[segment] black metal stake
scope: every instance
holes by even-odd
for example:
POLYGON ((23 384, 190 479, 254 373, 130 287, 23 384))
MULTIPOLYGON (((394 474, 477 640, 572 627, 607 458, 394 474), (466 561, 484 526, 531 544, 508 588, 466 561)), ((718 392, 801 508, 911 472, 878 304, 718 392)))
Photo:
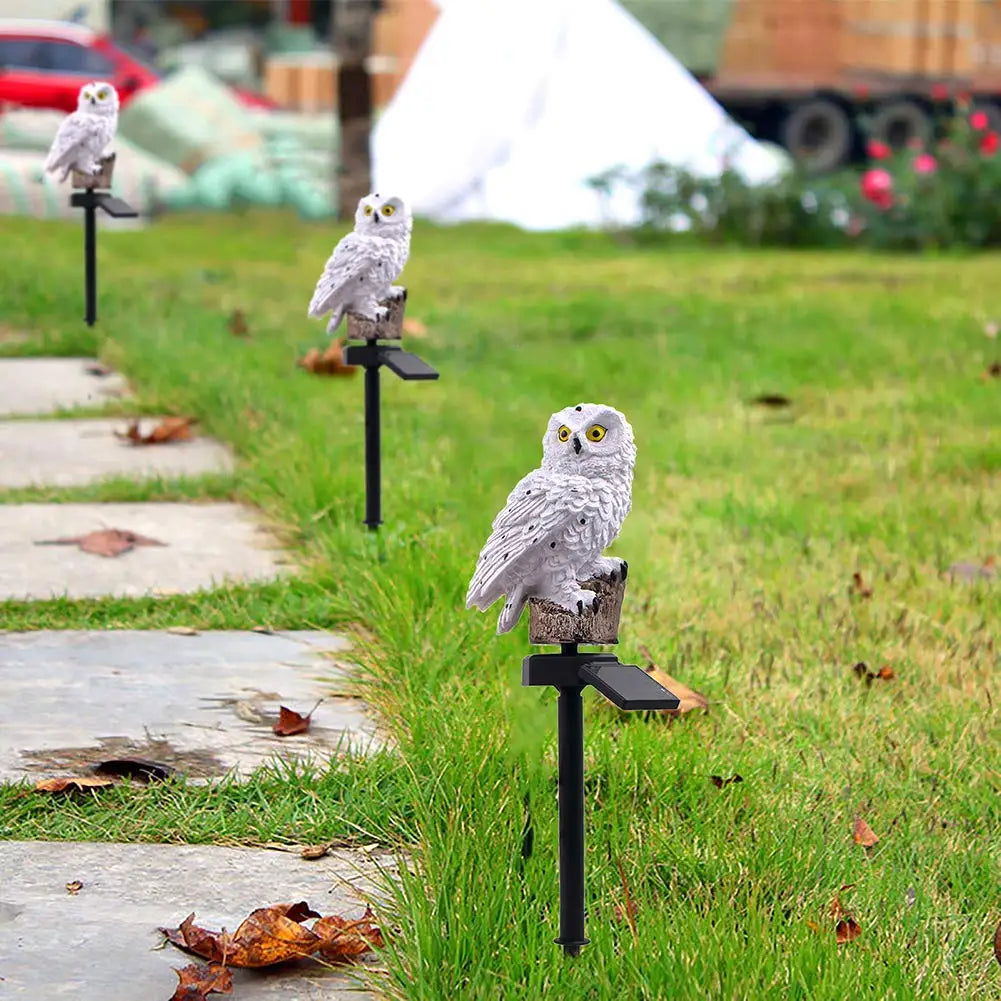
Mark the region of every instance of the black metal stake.
POLYGON ((93 191, 86 191, 83 205, 84 209, 85 295, 85 322, 92 327, 96 320, 96 271, 97 267, 96 256, 96 202, 93 191))
POLYGON ((576 957, 589 941, 585 934, 584 803, 584 759, 582 690, 590 684, 621 709, 677 709, 680 700, 638 667, 620 663, 615 656, 607 654, 580 654, 576 643, 562 643, 560 654, 537 654, 526 657, 523 662, 522 684, 526 686, 551 686, 558 689, 558 795, 560 918, 558 943, 568 956, 576 957))
MULTIPOLYGON (((365 450, 366 472, 366 510, 365 523, 370 530, 376 530, 381 523, 381 438, 380 415, 380 381, 379 364, 365 366, 365 450)), ((373 341, 368 344, 373 347, 373 341)))
POLYGON ((343 352, 343 362, 348 365, 359 365, 365 367, 365 406, 366 510, 365 523, 370 530, 376 530, 381 523, 381 462, 380 367, 384 365, 403 380, 436 380, 440 374, 419 357, 394 345, 381 344, 370 338, 364 344, 348 345, 343 352))

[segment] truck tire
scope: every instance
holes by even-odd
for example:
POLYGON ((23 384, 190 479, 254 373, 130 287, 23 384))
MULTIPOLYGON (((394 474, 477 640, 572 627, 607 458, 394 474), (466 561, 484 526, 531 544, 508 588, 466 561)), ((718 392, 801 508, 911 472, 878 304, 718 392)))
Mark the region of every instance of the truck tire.
POLYGON ((854 140, 852 123, 843 107, 834 101, 823 98, 815 98, 796 105, 792 108, 782 124, 780 134, 781 143, 802 166, 812 171, 827 171, 835 169, 847 162, 851 154, 854 140))
POLYGON ((902 150, 913 140, 919 140, 924 146, 931 140, 933 133, 933 123, 927 111, 919 103, 906 99, 898 99, 882 103, 877 107, 870 124, 871 137, 886 144, 895 150, 902 150))

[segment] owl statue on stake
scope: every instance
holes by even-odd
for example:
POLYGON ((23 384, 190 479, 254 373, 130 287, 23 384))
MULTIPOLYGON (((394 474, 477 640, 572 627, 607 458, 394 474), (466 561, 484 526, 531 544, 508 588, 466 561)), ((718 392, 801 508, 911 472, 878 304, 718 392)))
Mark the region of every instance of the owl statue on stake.
POLYGON ((101 173, 101 156, 117 131, 119 99, 116 89, 109 83, 97 81, 83 85, 79 93, 77 110, 64 119, 56 134, 44 165, 45 172, 51 173, 62 172, 58 180, 64 182, 72 170, 96 176, 101 173))
POLYGON ((584 403, 553 413, 542 441, 543 455, 541 466, 524 477, 511 493, 503 510, 494 519, 491 535, 482 549, 467 594, 466 608, 486 610, 500 597, 506 598, 498 619, 497 633, 506 633, 516 625, 529 598, 542 598, 575 615, 598 609, 598 593, 580 588, 580 582, 595 578, 625 580, 628 569, 626 561, 601 555, 618 534, 631 505, 631 491, 636 452, 632 429, 622 413, 607 405, 584 403))
POLYGON ((409 257, 412 223, 411 211, 400 197, 383 197, 374 192, 360 200, 355 216, 355 228, 339 242, 328 260, 318 281, 308 310, 308 317, 319 317, 331 313, 326 330, 332 335, 348 312, 376 321, 384 320, 388 314, 387 308, 379 304, 386 300, 398 300, 405 296, 405 289, 393 284, 402 271, 409 257))

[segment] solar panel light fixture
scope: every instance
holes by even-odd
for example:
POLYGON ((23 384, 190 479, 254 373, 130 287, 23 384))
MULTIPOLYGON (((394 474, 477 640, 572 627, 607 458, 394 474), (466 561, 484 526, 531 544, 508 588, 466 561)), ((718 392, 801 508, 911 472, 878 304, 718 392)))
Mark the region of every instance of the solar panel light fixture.
POLYGON ((580 653, 579 644, 616 645, 629 564, 623 559, 602 554, 615 539, 631 505, 631 490, 636 451, 631 426, 622 413, 607 404, 579 403, 552 414, 542 439, 542 464, 521 479, 494 520, 467 591, 467 606, 484 610, 503 600, 496 630, 501 634, 515 628, 527 603, 531 644, 560 646, 560 653, 528 655, 522 663, 522 685, 555 687, 558 692, 558 786, 560 919, 558 943, 569 956, 576 956, 586 944, 584 870, 584 776, 582 691, 590 685, 622 710, 675 710, 680 700, 636 665, 622 664, 613 654, 580 653))
POLYGON ((381 524, 381 425, 380 368, 384 366, 404 381, 424 381, 437 380, 440 374, 424 360, 396 344, 379 342, 402 340, 402 327, 407 298, 406 289, 402 289, 402 294, 378 303, 388 311, 383 319, 374 319, 351 312, 347 312, 347 339, 364 343, 350 344, 343 349, 344 364, 362 366, 365 370, 365 422, 366 500, 365 524, 373 531, 381 524))
POLYGON ((95 175, 89 175, 76 170, 71 171, 72 193, 70 197, 70 207, 84 208, 85 305, 85 322, 91 327, 96 321, 97 315, 96 215, 97 208, 113 218, 138 218, 138 212, 122 199, 110 194, 116 154, 110 154, 100 159, 101 171, 95 175))

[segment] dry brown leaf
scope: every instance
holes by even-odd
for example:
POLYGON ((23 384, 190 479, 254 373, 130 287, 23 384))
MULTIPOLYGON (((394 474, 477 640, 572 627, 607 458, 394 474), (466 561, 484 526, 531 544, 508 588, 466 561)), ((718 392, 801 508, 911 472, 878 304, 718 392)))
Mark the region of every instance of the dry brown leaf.
POLYGON ((867 848, 874 846, 880 839, 871 828, 864 819, 859 816, 855 818, 853 833, 853 837, 855 842, 867 848))
POLYGON ((257 909, 249 915, 232 935, 224 931, 212 932, 193 925, 193 913, 176 929, 159 929, 172 944, 209 960, 235 967, 264 967, 317 953, 330 961, 347 961, 383 944, 381 933, 372 923, 370 910, 356 922, 337 916, 320 917, 305 901, 294 904, 283 904, 257 909), (318 917, 312 929, 307 928, 302 922, 318 917))
POLYGON ((66 891, 71 895, 77 895, 84 885, 80 880, 75 880, 67 883, 65 886, 66 891))
POLYGON ((992 378, 1001 377, 1001 362, 995 361, 983 372, 981 378, 985 380, 992 378))
POLYGON ((343 349, 346 342, 342 339, 336 339, 322 353, 316 348, 310 349, 305 356, 297 362, 299 366, 314 374, 341 376, 352 375, 357 372, 357 366, 344 365, 343 360, 343 349))
POLYGON ((249 329, 244 311, 240 309, 235 309, 231 314, 228 320, 227 325, 230 332, 235 336, 245 338, 249 337, 249 329))
POLYGON ((401 332, 406 335, 420 339, 427 336, 427 326, 419 319, 411 317, 405 317, 402 322, 401 328, 401 332))
POLYGON ((304 846, 300 853, 301 857, 305 860, 317 860, 327 855, 330 848, 329 844, 304 846))
POLYGON ((125 432, 115 432, 116 436, 122 439, 127 440, 134 445, 143 445, 166 444, 187 441, 192 438, 192 426, 197 423, 196 419, 173 416, 164 417, 149 433, 142 435, 139 420, 133 420, 125 432))
POLYGON ((282 737, 301 734, 308 731, 312 714, 323 699, 319 699, 307 715, 302 715, 284 706, 280 706, 279 721, 273 725, 272 729, 275 735, 282 737))
POLYGON ((861 573, 857 571, 853 573, 852 582, 852 592, 862 598, 871 598, 873 594, 873 589, 865 584, 864 580, 861 573))
POLYGON ((165 546, 166 543, 125 530, 111 528, 92 531, 83 536, 37 541, 35 545, 76 545, 83 552, 110 558, 119 556, 139 546, 165 546))
POLYGON ((196 636, 200 635, 199 631, 191 627, 185 626, 175 626, 169 627, 165 630, 168 634, 184 636, 196 636))
POLYGON ((739 783, 743 781, 742 776, 738 774, 734 774, 733 776, 725 779, 717 775, 710 775, 710 781, 718 788, 722 788, 732 783, 739 783))
POLYGON ((841 945, 853 941, 861 935, 861 930, 859 926, 851 916, 847 916, 837 922, 835 928, 837 945, 841 945))
POLYGON ((225 994, 232 992, 233 982, 231 971, 220 965, 209 966, 198 964, 191 964, 181 969, 174 969, 180 981, 170 1001, 204 1001, 209 993, 225 994))
POLYGON ((869 671, 868 666, 865 662, 857 662, 852 669, 860 679, 864 680, 868 686, 875 680, 889 681, 895 677, 895 673, 890 665, 884 665, 875 672, 869 671))
POLYGON ((650 663, 644 670, 660 684, 667 689, 679 699, 679 705, 677 709, 671 710, 657 710, 671 717, 676 717, 697 709, 708 710, 709 702, 705 696, 670 676, 656 665, 648 648, 641 644, 640 650, 650 663))
POLYGON ((82 776, 78 777, 58 777, 38 781, 34 787, 36 791, 53 793, 72 792, 78 792, 90 789, 110 786, 114 784, 114 780, 108 777, 92 776, 82 776))

